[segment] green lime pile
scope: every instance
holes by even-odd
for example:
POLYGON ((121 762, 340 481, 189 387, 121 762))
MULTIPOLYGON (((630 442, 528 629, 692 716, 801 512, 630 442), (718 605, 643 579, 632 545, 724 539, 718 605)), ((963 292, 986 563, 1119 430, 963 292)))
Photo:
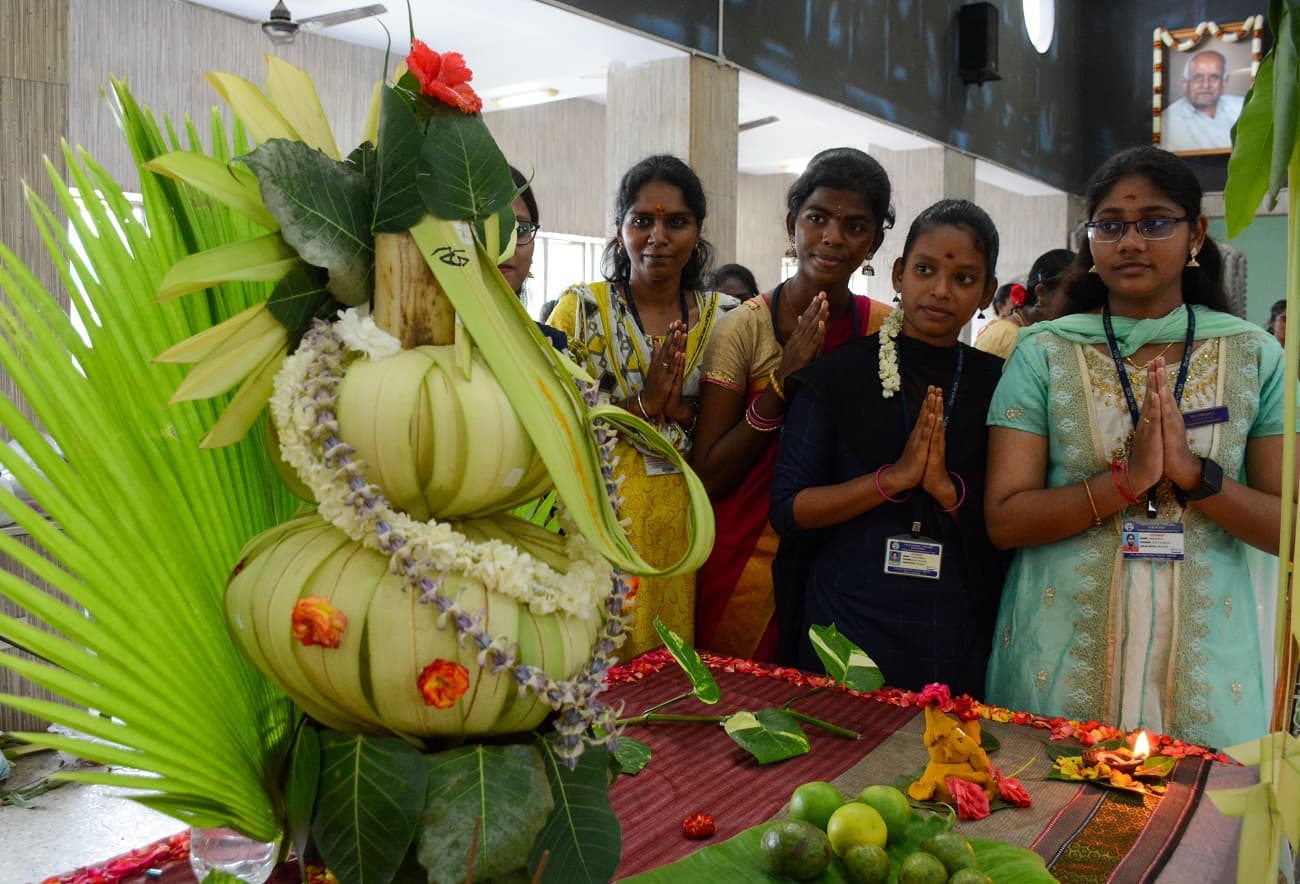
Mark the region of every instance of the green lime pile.
POLYGON ((772 824, 765 832, 760 844, 767 869, 801 881, 819 877, 832 862, 832 854, 839 859, 849 880, 855 884, 882 884, 890 879, 892 861, 899 884, 981 884, 992 880, 978 869, 975 852, 967 839, 950 832, 935 833, 917 845, 915 839, 908 843, 905 834, 915 817, 907 795, 891 786, 873 785, 863 790, 856 799, 849 801, 830 783, 817 781, 799 785, 790 798, 790 819, 772 824))

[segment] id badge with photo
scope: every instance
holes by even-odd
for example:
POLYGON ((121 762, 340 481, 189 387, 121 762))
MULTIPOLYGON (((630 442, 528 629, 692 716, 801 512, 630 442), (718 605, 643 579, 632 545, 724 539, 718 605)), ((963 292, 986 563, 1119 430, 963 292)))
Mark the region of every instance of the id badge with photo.
POLYGON ((943 544, 916 533, 889 537, 886 541, 884 565, 884 573, 899 576, 938 580, 940 575, 943 544))
POLYGON ((682 470, 666 458, 655 454, 643 453, 644 466, 647 476, 657 476, 681 474, 682 470))
POLYGON ((1120 538, 1122 557, 1126 560, 1181 561, 1185 558, 1184 527, 1181 522, 1165 522, 1149 520, 1127 520, 1122 523, 1120 538))

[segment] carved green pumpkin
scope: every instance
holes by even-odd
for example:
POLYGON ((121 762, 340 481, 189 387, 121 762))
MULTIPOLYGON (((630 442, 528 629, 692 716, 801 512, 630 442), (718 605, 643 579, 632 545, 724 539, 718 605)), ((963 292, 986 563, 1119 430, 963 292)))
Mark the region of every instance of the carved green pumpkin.
MULTIPOLYGON (((388 558, 355 542, 313 513, 265 531, 247 545, 226 590, 225 605, 231 632, 251 663, 285 690, 302 709, 327 726, 347 732, 452 737, 528 731, 542 722, 549 709, 531 693, 522 693, 509 673, 494 675, 479 667, 472 641, 460 646, 453 623, 438 629, 439 611, 389 572, 388 558), (317 596, 348 618, 335 648, 304 644, 294 633, 293 614, 299 600, 317 596), (468 673, 468 688, 448 709, 427 705, 418 684, 422 670, 438 659, 460 664, 468 673)), ((506 636, 519 644, 519 662, 537 666, 556 679, 573 677, 589 657, 600 623, 598 598, 584 617, 532 613, 527 606, 462 575, 447 574, 440 590, 470 612, 485 610, 484 628, 491 636, 506 636)), ((456 526, 472 540, 512 538, 515 546, 549 562, 563 561, 563 538, 518 519, 505 516, 456 526)))
POLYGON ((499 512, 540 497, 551 488, 551 480, 527 432, 477 349, 469 360, 466 349, 454 346, 421 346, 376 361, 358 360, 351 365, 341 386, 336 412, 340 435, 367 465, 367 478, 381 488, 394 507, 419 520, 473 517, 499 512))

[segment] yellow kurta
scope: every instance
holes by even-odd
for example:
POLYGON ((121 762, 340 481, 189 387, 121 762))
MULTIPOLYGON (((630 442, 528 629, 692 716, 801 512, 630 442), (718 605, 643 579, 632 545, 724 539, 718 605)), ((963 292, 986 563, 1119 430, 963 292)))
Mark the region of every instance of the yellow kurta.
MULTIPOLYGON (((663 339, 643 334, 623 302, 606 281, 571 287, 562 294, 547 323, 568 335, 571 356, 588 371, 615 405, 633 400, 642 387, 654 343, 663 339)), ((683 477, 677 473, 655 475, 655 458, 648 473, 646 456, 626 441, 620 439, 614 451, 619 463, 614 473, 623 479, 621 516, 631 521, 627 536, 642 557, 655 566, 665 566, 680 559, 688 547, 686 523, 690 500, 683 477)), ((620 655, 625 660, 662 644, 652 624, 657 617, 688 642, 694 642, 695 574, 664 578, 641 578, 632 610, 633 623, 620 655)), ((719 311, 717 294, 695 292, 699 321, 688 330, 683 396, 698 396, 701 357, 719 311)), ((660 431, 680 451, 688 455, 691 440, 684 428, 668 422, 660 431)))

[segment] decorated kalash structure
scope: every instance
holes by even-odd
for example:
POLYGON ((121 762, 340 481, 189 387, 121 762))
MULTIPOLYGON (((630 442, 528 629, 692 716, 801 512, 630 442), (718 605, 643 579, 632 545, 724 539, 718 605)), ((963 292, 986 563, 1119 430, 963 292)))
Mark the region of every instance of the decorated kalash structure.
MULTIPOLYGON (((0 591, 50 629, 4 616, 0 633, 39 658, 0 657, 0 663, 68 702, 6 696, 3 701, 69 729, 21 737, 112 767, 65 773, 72 781, 128 787, 136 800, 192 827, 113 881, 175 859, 207 881, 307 880, 362 884, 425 881, 604 881, 632 871, 664 825, 685 845, 643 881, 800 880, 883 882, 1054 881, 1040 853, 996 839, 955 835, 954 821, 1033 811, 1035 791, 994 762, 987 726, 1018 725, 1069 743, 1037 778, 1124 791, 1145 814, 1179 790, 1176 761, 1230 766, 1228 756, 1162 736, 990 707, 934 684, 917 693, 887 688, 869 656, 828 625, 810 631, 825 677, 700 653, 659 623, 666 650, 620 661, 638 578, 697 570, 713 545, 713 514, 701 482, 651 424, 600 400, 594 381, 548 343, 496 268, 515 246, 514 179, 484 124, 465 60, 415 41, 403 68, 377 90, 364 143, 343 154, 308 75, 271 57, 264 89, 228 73, 208 77, 235 114, 234 128, 189 126, 184 141, 150 116, 121 82, 112 89, 142 180, 144 220, 92 157, 66 149, 67 179, 52 173, 59 206, 31 197, 34 218, 86 334, 9 250, 0 251, 0 358, 34 415, 0 397, 0 419, 31 460, 0 454, 44 513, 0 499, 40 549, 0 537, 0 547, 34 576, 0 578, 0 591), (842 787, 811 778, 789 794, 788 818, 773 823, 752 799, 771 764, 815 757, 805 725, 837 745, 821 755, 842 770, 857 741, 883 738, 830 721, 854 702, 896 727, 915 720, 909 773, 846 798, 842 787), (715 810, 642 802, 656 820, 615 812, 610 785, 687 756, 651 748, 651 728, 720 731, 738 748, 749 787, 714 783, 715 810), (648 563, 630 543, 619 511, 618 436, 680 468, 689 491, 689 544, 680 561, 648 563), (778 707, 704 714, 745 678, 782 691, 778 707), (610 693, 656 682, 669 694, 626 710, 610 693), (732 836, 697 852, 696 840, 732 836)), ((1242 871, 1275 869, 1283 834, 1300 841, 1296 741, 1278 734, 1238 757, 1271 772, 1259 783, 1215 799, 1227 814, 1246 816, 1242 871)))

